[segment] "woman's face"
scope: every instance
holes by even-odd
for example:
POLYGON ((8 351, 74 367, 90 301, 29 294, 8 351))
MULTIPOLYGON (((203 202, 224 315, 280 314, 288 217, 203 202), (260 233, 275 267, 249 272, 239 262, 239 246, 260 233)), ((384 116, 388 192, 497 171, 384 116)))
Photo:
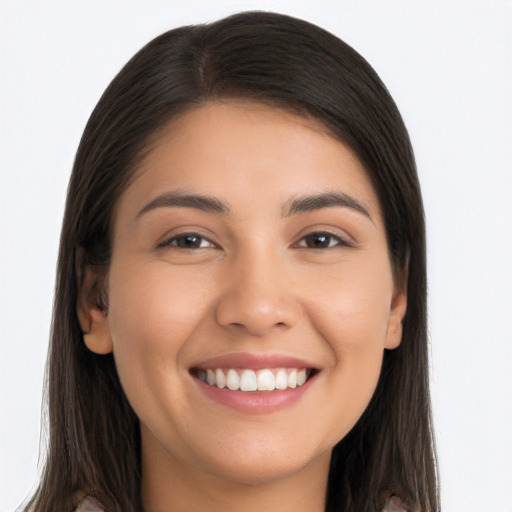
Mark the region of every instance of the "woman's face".
POLYGON ((136 178, 120 199, 115 214, 112 262, 108 278, 108 316, 89 310, 92 325, 87 344, 94 352, 113 352, 123 388, 141 423, 144 467, 205 473, 233 481, 255 483, 283 477, 317 465, 327 468, 332 447, 349 432, 364 411, 377 385, 384 349, 399 345, 406 297, 394 286, 382 216, 375 193, 356 155, 315 122, 265 106, 241 101, 206 105, 190 111, 171 122, 146 157, 136 178))

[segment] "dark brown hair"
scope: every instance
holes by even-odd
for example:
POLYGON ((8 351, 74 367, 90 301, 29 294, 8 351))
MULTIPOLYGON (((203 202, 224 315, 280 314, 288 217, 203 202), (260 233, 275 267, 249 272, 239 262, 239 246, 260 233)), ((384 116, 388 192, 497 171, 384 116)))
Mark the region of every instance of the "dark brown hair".
POLYGON ((79 276, 87 264, 109 271, 111 219, 118 199, 128 185, 155 133, 177 114, 204 103, 228 99, 250 99, 321 121, 333 135, 350 147, 363 163, 380 200, 395 277, 407 285, 408 307, 403 326, 403 338, 399 349, 385 352, 380 380, 370 405, 352 430, 333 450, 327 490, 326 511, 376 512, 391 493, 399 496, 412 510, 439 511, 437 479, 429 397, 426 291, 425 231, 421 194, 409 138, 398 109, 374 70, 356 51, 330 33, 304 21, 273 13, 252 12, 238 14, 208 25, 182 27, 162 34, 142 48, 124 67, 108 87, 90 117, 79 146, 69 186, 60 246, 47 379, 49 434, 47 458, 39 488, 29 504, 36 512, 72 511, 76 492, 96 490, 110 512, 141 511, 140 486, 140 446, 138 421, 121 388, 112 355, 95 355, 85 347, 76 311, 80 290, 79 276))

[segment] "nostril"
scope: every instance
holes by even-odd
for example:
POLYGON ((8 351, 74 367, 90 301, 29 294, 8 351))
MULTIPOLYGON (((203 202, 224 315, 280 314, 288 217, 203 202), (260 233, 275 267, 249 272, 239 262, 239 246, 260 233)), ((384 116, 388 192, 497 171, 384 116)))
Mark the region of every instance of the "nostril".
POLYGON ((235 331, 241 332, 242 331, 246 331, 251 334, 257 336, 264 336, 270 333, 275 329, 282 330, 288 328, 288 324, 285 322, 278 322, 274 323, 270 322, 266 322, 264 318, 259 320, 255 319, 248 319, 247 323, 239 322, 230 322, 229 327, 235 331))
POLYGON ((216 308, 215 313, 216 320, 220 325, 240 332, 244 330, 256 336, 264 336, 277 327, 280 331, 293 326, 296 322, 300 315, 300 307, 293 297, 283 296, 282 289, 280 292, 263 294, 255 290, 243 290, 243 294, 240 290, 236 289, 223 296, 216 308))

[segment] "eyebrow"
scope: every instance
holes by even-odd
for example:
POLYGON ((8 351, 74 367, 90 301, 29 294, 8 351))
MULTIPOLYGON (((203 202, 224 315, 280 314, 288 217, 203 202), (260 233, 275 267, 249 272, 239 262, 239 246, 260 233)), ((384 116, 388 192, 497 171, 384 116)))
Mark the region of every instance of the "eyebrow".
MULTIPOLYGON (((197 194, 190 194, 177 191, 172 191, 160 195, 151 201, 138 212, 137 218, 150 211, 160 208, 166 208, 177 207, 197 209, 209 213, 219 214, 225 216, 230 215, 230 209, 228 204, 217 198, 209 196, 197 194)), ((330 207, 343 207, 350 208, 362 214, 373 222, 371 216, 366 208, 357 200, 351 196, 340 192, 327 192, 318 194, 303 196, 289 200, 282 206, 282 216, 287 217, 301 213, 308 212, 330 207)))
POLYGON ((372 218, 369 212, 360 202, 350 195, 338 192, 327 192, 314 195, 310 195, 296 198, 287 201, 283 207, 282 214, 286 217, 300 213, 313 211, 324 208, 331 207, 344 207, 352 209, 366 216, 369 220, 373 222, 372 218))
POLYGON ((229 207, 225 202, 213 197, 195 194, 189 194, 175 191, 162 194, 151 201, 138 212, 137 218, 150 211, 160 208, 180 207, 197 209, 205 212, 224 215, 229 215, 230 211, 229 207))

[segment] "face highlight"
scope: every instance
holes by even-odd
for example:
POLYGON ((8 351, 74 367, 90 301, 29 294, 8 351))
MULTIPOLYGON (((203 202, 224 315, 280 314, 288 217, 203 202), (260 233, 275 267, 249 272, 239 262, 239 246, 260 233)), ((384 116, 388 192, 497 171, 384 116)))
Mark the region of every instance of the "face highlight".
POLYGON ((384 226, 377 198, 362 165, 352 151, 310 120, 252 103, 208 104, 190 111, 170 123, 144 161, 136 179, 120 198, 115 218, 112 260, 108 280, 108 317, 92 311, 93 333, 88 347, 98 352, 112 350, 123 388, 141 422, 143 465, 169 474, 181 472, 252 484, 284 478, 302 471, 326 471, 333 446, 349 432, 364 411, 377 385, 384 351, 399 345, 406 298, 393 282, 384 226))

